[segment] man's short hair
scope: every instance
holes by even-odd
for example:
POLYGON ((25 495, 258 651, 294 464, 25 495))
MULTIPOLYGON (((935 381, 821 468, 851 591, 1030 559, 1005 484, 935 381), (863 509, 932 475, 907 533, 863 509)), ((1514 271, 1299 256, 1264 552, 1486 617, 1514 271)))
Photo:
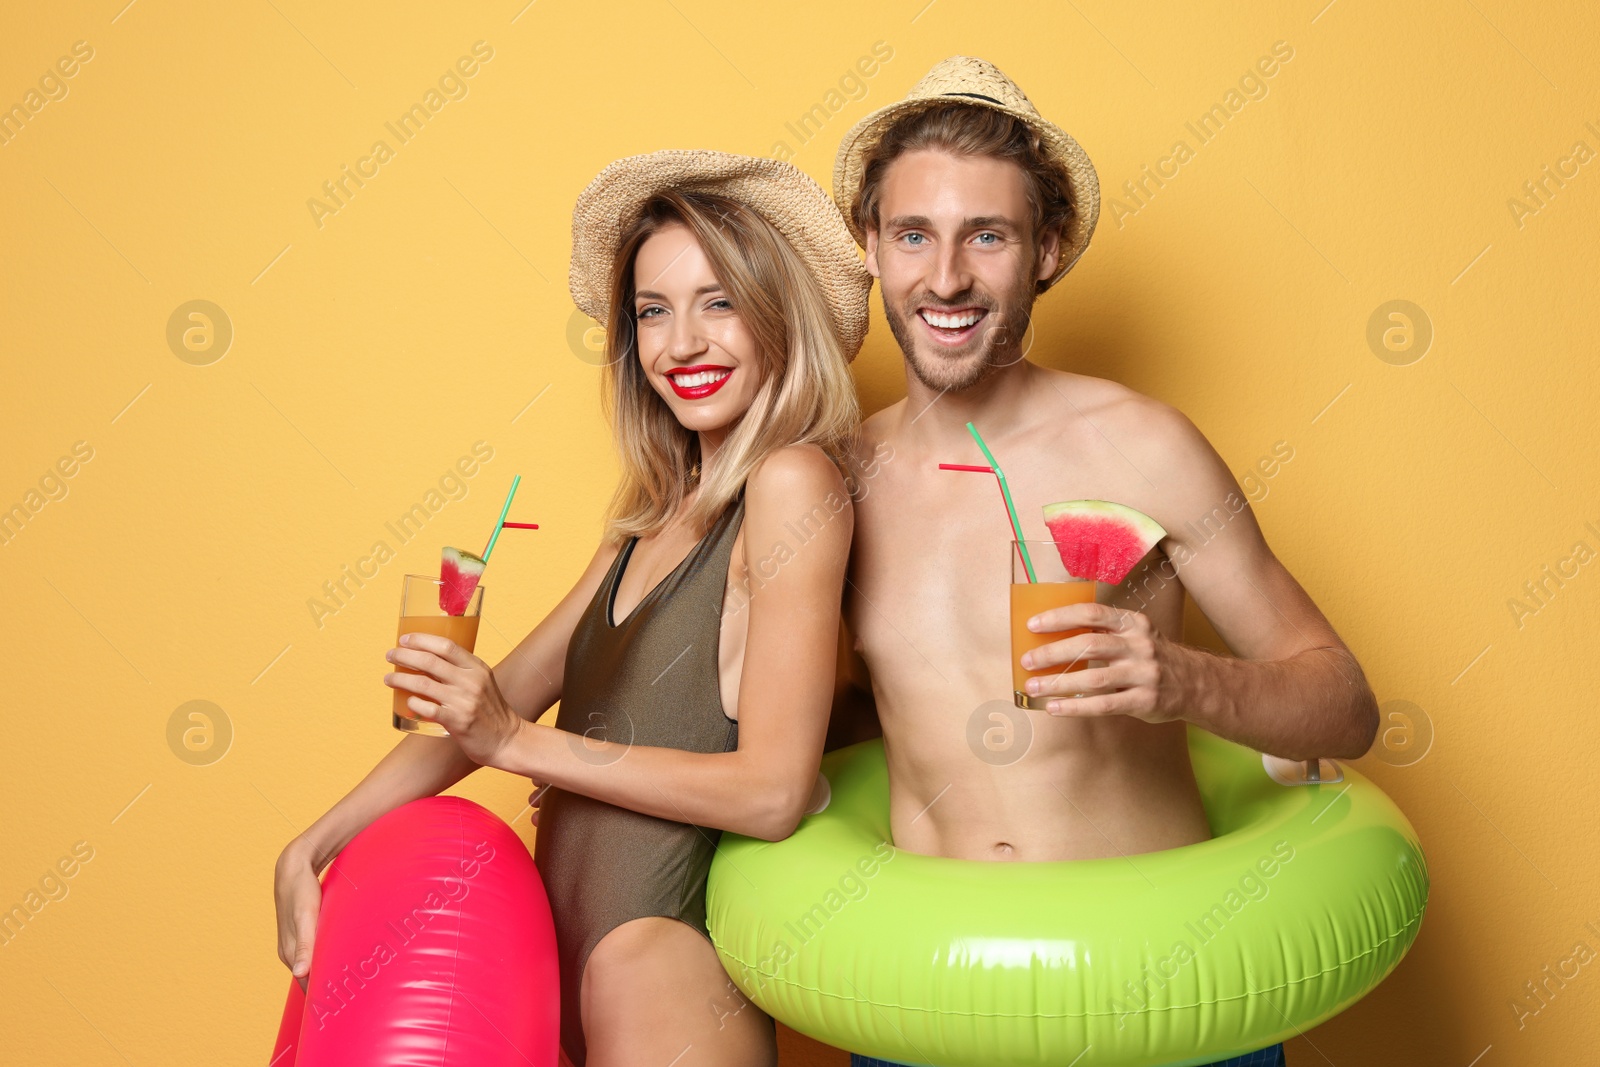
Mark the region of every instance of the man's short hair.
MULTIPOLYGON (((965 156, 981 156, 1011 161, 1023 170, 1035 245, 1050 229, 1062 234, 1073 213, 1069 177, 1065 167, 1048 152, 1039 134, 1022 121, 1002 111, 975 104, 947 103, 916 110, 895 121, 865 156, 860 185, 851 207, 854 221, 862 232, 877 228, 881 182, 890 164, 904 154, 921 149, 938 149, 965 156)), ((1051 280, 1038 281, 1036 288, 1042 293, 1051 280)))

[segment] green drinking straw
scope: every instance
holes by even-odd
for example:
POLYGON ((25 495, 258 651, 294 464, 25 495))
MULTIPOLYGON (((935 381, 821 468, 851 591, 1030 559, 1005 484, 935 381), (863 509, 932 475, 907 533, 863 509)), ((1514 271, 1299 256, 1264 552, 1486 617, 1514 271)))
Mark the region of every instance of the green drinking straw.
POLYGON ((482 558, 486 564, 500 534, 507 514, 511 505, 512 500, 520 482, 520 473, 514 478, 502 509, 482 558))
POLYGON ((1026 545, 1015 508, 1008 487, 1005 475, 974 425, 970 420, 966 426, 993 470, 998 480, 1017 542, 1030 582, 1038 582, 1026 545))

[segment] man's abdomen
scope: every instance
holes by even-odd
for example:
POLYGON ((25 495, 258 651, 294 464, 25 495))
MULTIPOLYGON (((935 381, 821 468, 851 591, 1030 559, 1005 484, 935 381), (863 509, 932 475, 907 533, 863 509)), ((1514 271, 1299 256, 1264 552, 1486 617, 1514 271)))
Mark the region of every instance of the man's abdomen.
POLYGON ((1190 844, 1211 837, 1188 758, 1186 728, 1181 722, 1153 725, 1122 717, 1078 720, 1018 709, 1003 700, 979 701, 970 717, 880 706, 891 787, 891 827, 895 846, 912 852, 978 860, 1041 861, 1131 855, 1190 844))

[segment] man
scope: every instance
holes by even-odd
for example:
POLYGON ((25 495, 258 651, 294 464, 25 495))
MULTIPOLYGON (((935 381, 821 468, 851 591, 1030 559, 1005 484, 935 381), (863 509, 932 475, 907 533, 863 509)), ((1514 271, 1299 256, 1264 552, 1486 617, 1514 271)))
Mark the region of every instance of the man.
MULTIPOLYGON (((885 314, 906 361, 907 398, 867 420, 862 452, 875 458, 869 491, 859 501, 845 615, 870 678, 887 754, 893 842, 901 850, 975 860, 1038 861, 1129 855, 1201 841, 1211 836, 1188 757, 1186 722, 1272 755, 1296 759, 1361 756, 1374 740, 1375 700, 1355 659, 1308 596, 1270 551, 1236 481, 1206 439, 1178 409, 1110 381, 1030 363, 1030 316, 1034 298, 1061 279, 1087 247, 1098 213, 1098 184, 1090 159, 1070 136, 1042 119, 1018 87, 987 62, 959 56, 938 65, 901 101, 870 115, 844 138, 834 172, 834 194, 881 286, 885 314), (1007 596, 1011 531, 992 478, 940 471, 940 462, 986 464, 965 424, 976 425, 1006 473, 1025 537, 1048 539, 1041 506, 1075 498, 1117 501, 1153 517, 1169 533, 1104 603, 1045 611, 1031 627, 1040 632, 1093 629, 1031 652, 1030 670, 1089 662, 1089 668, 1036 680, 1046 711, 1013 710, 1007 596), (1227 658, 1181 643, 1186 592, 1238 658, 1227 658), (1019 749, 998 756, 974 739, 1008 734, 1019 749)), ((1280 1045, 1227 1063, 1281 1064, 1280 1045)))

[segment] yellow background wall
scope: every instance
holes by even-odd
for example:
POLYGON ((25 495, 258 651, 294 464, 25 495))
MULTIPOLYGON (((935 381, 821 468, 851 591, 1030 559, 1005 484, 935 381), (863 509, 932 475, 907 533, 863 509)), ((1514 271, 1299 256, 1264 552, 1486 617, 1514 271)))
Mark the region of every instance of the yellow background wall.
MULTIPOLYGON (((1360 765, 1396 798, 1421 832, 1435 882, 1420 942, 1394 975, 1362 1004, 1290 1045, 1290 1062, 1453 1066, 1590 1062, 1600 1038, 1600 965, 1590 962, 1540 1003, 1523 986, 1600 939, 1595 639, 1600 632, 1600 480, 1596 474, 1596 234, 1600 211, 1599 13, 1572 0, 1528 12, 1514 3, 999 4, 952 0, 759 6, 722 0, 357 5, 117 1, 9 7, 0 36, 0 105, 40 105, 0 143, 1 508, 24 507, 0 544, 6 702, 0 907, 22 902, 76 845, 92 855, 0 953, 0 1026, 11 1062, 256 1064, 266 1060, 288 980, 276 954, 270 880, 276 853, 394 745, 383 675, 401 574, 435 567, 440 546, 483 537, 514 472, 525 475, 513 516, 544 529, 506 535, 490 575, 481 654, 496 661, 559 596, 592 550, 613 469, 594 367, 565 287, 570 210, 577 192, 610 159, 663 146, 782 152, 826 184, 839 135, 868 110, 897 98, 936 60, 961 51, 993 59, 1087 147, 1108 198, 1091 252, 1039 309, 1037 360, 1123 381, 1189 412, 1242 480, 1283 441, 1294 453, 1250 490, 1268 539, 1360 657, 1386 709, 1384 741, 1360 765), (493 52, 407 143, 386 130, 480 40, 493 52), (382 539, 397 555, 320 621, 307 604, 382 539), (219 307, 233 333, 224 353, 217 337, 169 343, 169 320, 196 299, 219 307), (336 210, 307 207, 381 140, 393 151, 336 210), (215 705, 213 747, 192 754, 168 727, 190 700, 215 705), (1369 321, 1395 299, 1413 303, 1411 347, 1369 345, 1369 321), (404 546, 385 527, 417 502, 433 514, 404 546), (1204 145, 1184 124, 1233 102, 1226 124, 1204 145), (1537 603, 1522 591, 1548 565, 1570 575, 1537 603), (892 53, 869 78, 840 82, 878 42, 892 53), (1136 200, 1119 190, 1147 165, 1169 176, 1136 200), (1536 202, 1522 188, 1548 165, 1569 175, 1536 202), (1245 77, 1278 41, 1293 54, 1257 83, 1245 77), (447 476, 478 441, 493 452, 469 479, 447 476), (805 141, 789 126, 809 112, 821 126, 805 141)), ((900 361, 880 317, 857 370, 869 410, 900 394, 900 361)), ((522 782, 489 773, 459 789, 531 834, 522 782)))

